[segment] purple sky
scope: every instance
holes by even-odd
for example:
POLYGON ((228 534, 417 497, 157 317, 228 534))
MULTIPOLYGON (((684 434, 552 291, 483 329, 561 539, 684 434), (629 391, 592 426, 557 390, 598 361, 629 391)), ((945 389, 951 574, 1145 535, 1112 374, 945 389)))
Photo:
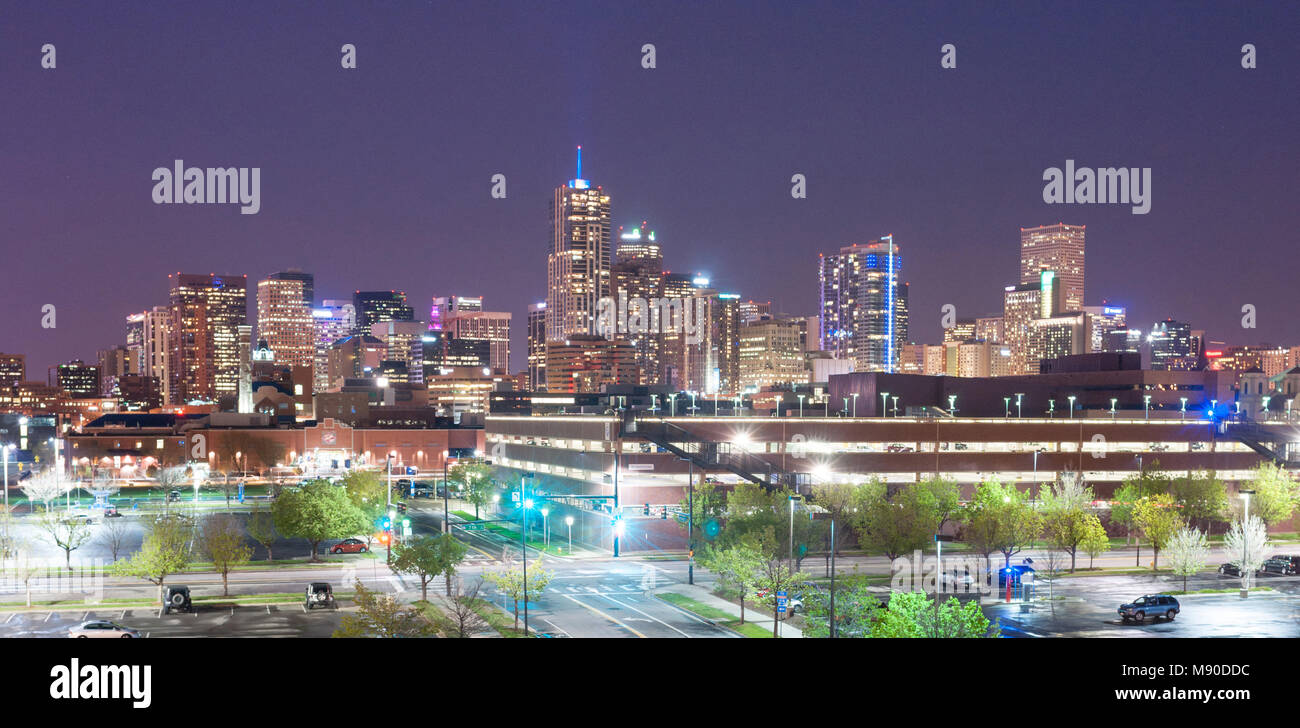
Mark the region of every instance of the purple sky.
POLYGON ((433 294, 483 294, 489 308, 515 313, 514 366, 523 366, 525 306, 543 297, 551 188, 573 176, 573 146, 584 146, 584 176, 610 192, 615 226, 651 221, 672 270, 707 272, 720 287, 793 314, 816 311, 816 254, 892 232, 904 253, 904 278, 911 282, 912 339, 937 342, 942 304, 953 303, 960 317, 1000 312, 1002 285, 1017 282, 1018 227, 1062 221, 1088 225, 1087 302, 1126 304, 1136 325, 1173 315, 1228 343, 1300 343, 1296 275, 1300 18, 1288 3, 761 3, 733 3, 304 3, 180 3, 7 2, 0 28, 0 200, 4 266, 0 350, 29 355, 29 378, 44 379, 46 366, 122 342, 125 315, 166 302, 168 272, 247 274, 251 283, 273 271, 295 266, 316 274, 316 298, 349 297, 354 289, 404 289, 422 316, 433 294), (196 166, 261 167, 261 213, 245 216, 232 205, 154 205, 150 172, 177 159, 196 166), (1043 204, 1041 172, 1068 159, 1088 167, 1152 167, 1151 214, 1132 215, 1127 206, 1043 204), (808 176, 808 199, 791 199, 789 178, 797 171, 808 176), (509 198, 490 200, 490 177, 506 174, 509 198), (343 43, 358 47, 358 70, 339 68, 343 43), (39 68, 43 43, 57 45, 57 70, 39 68), (943 43, 957 45, 957 70, 939 68, 943 43), (1255 43, 1259 68, 1242 70, 1240 46, 1255 43), (640 68, 640 47, 656 43, 658 68, 640 68), (1241 330, 1241 306, 1258 308, 1258 330, 1241 330), (58 328, 40 328, 40 307, 57 305, 58 328))

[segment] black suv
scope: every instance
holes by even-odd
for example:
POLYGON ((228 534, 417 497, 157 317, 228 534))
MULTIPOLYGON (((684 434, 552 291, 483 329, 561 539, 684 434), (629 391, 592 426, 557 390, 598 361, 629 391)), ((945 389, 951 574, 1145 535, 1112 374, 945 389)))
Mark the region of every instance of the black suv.
MULTIPOLYGON (((1219 567, 1218 572, 1223 575, 1232 576, 1241 576, 1241 572, 1239 566, 1233 563, 1224 563, 1219 567)), ((1259 574, 1261 570, 1256 570, 1255 575, 1259 574)))
POLYGON ((191 600, 190 590, 188 586, 178 585, 174 585, 165 587, 163 597, 163 613, 168 614, 174 611, 194 612, 194 609, 191 600))
POLYGON ((305 594, 304 608, 308 610, 318 607, 333 608, 337 609, 337 605, 334 598, 331 585, 326 582, 312 582, 306 587, 305 594))
POLYGON ((1121 605, 1117 610, 1123 622, 1127 623, 1131 620, 1141 624, 1149 616, 1155 619, 1162 617, 1171 622, 1180 611, 1180 604, 1174 597, 1166 595, 1148 595, 1139 598, 1131 603, 1121 605))
POLYGON ((1283 555, 1275 555, 1263 563, 1261 570, 1265 572, 1283 575, 1294 575, 1300 567, 1300 557, 1287 556, 1283 555))

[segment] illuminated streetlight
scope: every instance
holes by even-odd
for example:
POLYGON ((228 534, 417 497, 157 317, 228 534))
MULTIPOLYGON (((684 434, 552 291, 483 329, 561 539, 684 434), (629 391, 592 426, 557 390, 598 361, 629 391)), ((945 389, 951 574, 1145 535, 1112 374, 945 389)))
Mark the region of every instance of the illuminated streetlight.
POLYGON ((886 412, 888 404, 888 400, 889 392, 881 392, 882 402, 882 417, 886 416, 886 412))
POLYGON ((1022 417, 1022 403, 1023 393, 1016 393, 1017 415, 1018 419, 1022 417))
POLYGON ((1151 398, 1151 395, 1143 395, 1144 403, 1144 415, 1146 420, 1149 421, 1149 406, 1151 398))
POLYGON ((1185 420, 1187 397, 1180 397, 1181 409, 1180 407, 1181 419, 1185 420))
POLYGON ((852 405, 852 416, 856 419, 856 402, 859 395, 858 391, 851 394, 853 400, 852 405))
POLYGON ((572 552, 572 526, 575 519, 571 516, 566 516, 565 521, 566 525, 568 528, 568 533, 569 547, 568 551, 571 556, 572 552))
POLYGON ((1073 419, 1074 405, 1076 399, 1076 395, 1069 395, 1067 398, 1070 404, 1070 419, 1073 419))
POLYGON ((1117 398, 1111 398, 1111 407, 1110 412, 1112 416, 1112 421, 1114 421, 1116 414, 1116 408, 1117 398))
POLYGON ((1011 398, 1009 397, 1004 397, 1004 403, 1005 407, 1004 414, 1004 418, 1009 419, 1009 406, 1011 398))

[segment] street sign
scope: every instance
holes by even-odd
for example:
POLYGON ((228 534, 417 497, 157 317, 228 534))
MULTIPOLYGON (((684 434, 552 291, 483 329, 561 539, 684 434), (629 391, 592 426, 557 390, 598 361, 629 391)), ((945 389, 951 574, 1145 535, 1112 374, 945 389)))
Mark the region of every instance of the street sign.
POLYGON ((777 609, 778 613, 786 613, 788 600, 786 591, 782 590, 777 592, 777 609))
POLYGON ((467 523, 459 525, 465 530, 474 531, 480 531, 484 529, 484 524, 480 523, 467 523))

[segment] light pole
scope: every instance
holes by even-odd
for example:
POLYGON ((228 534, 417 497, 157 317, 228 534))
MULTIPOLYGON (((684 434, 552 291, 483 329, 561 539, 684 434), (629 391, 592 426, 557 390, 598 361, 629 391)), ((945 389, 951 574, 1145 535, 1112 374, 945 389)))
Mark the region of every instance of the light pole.
POLYGON ((800 417, 802 420, 804 414, 803 410, 804 402, 806 395, 802 394, 797 395, 799 402, 800 410, 800 417))
POLYGON ((688 574, 688 584, 693 585, 694 548, 693 533, 694 522, 693 515, 693 461, 688 459, 688 574))
POLYGON ((444 508, 443 533, 450 533, 449 510, 449 491, 448 466, 449 450, 444 450, 443 455, 443 474, 444 508))
POLYGON ((844 407, 843 412, 846 417, 849 413, 849 397, 845 396, 843 399, 844 403, 844 407))
POLYGON ((856 419, 856 402, 859 395, 858 391, 851 394, 852 398, 852 417, 856 419))
POLYGON ((885 418, 888 406, 888 400, 889 392, 881 392, 882 402, 882 411, 881 416, 885 418))
POLYGON ((1151 395, 1143 395, 1144 403, 1144 417, 1146 421, 1149 421, 1149 406, 1151 398, 1151 395))
POLYGON ((1067 398, 1070 404, 1070 414, 1069 419, 1073 419, 1074 405, 1076 399, 1076 395, 1069 395, 1067 398))
POLYGON ((891 397, 893 404, 893 416, 896 417, 898 416, 898 404, 899 396, 895 395, 891 397))
POLYGON ((1263 396, 1262 399, 1262 404, 1263 418, 1266 422, 1269 418, 1269 413, 1268 409, 1271 398, 1270 396, 1263 396))
POLYGON ((1033 475, 1034 491, 1035 495, 1033 500, 1037 502, 1037 493, 1038 487, 1037 482, 1037 462, 1038 456, 1041 451, 1040 449, 1036 449, 1033 454, 1033 475))
POLYGON ((1022 417, 1022 403, 1023 393, 1016 393, 1017 415, 1018 419, 1022 417))
POLYGON ((531 507, 532 501, 526 497, 526 479, 529 475, 525 474, 521 479, 521 491, 520 495, 521 515, 521 528, 522 580, 523 590, 525 636, 529 635, 528 622, 528 597, 527 566, 527 531, 528 527, 527 512, 531 507))
POLYGON ((1009 397, 1004 397, 1004 407, 1005 405, 1004 414, 1004 418, 1009 420, 1009 406, 1011 398, 1009 397))
POLYGON ((549 535, 548 522, 549 508, 544 506, 540 511, 543 516, 544 546, 549 546, 549 535))
POLYGON ((951 416, 955 416, 957 409, 955 406, 955 401, 958 395, 952 394, 948 395, 949 407, 951 416))
POLYGON ((1054 419, 1054 399, 1049 399, 1049 419, 1054 419))
POLYGON ((1187 397, 1180 397, 1181 408, 1180 409, 1180 419, 1185 420, 1187 397))
POLYGON ((4 485, 4 505, 6 515, 9 511, 9 482, 8 475, 9 453, 15 446, 11 443, 1 446, 0 450, 3 454, 3 463, 4 473, 3 477, 4 485))
POLYGON ((695 402, 696 393, 692 391, 693 392, 688 392, 691 402, 689 409, 691 411, 691 415, 694 416, 697 409, 695 402))
POLYGON ((568 539, 569 543, 568 552, 572 556, 572 526, 575 519, 571 516, 566 516, 565 519, 566 526, 568 527, 568 539))
POLYGON ((1117 398, 1111 398, 1110 403, 1111 401, 1111 407, 1110 412, 1112 416, 1112 421, 1114 421, 1116 416, 1116 410, 1117 398))
POLYGON ((1240 593, 1240 597, 1244 599, 1248 597, 1252 573, 1251 575, 1247 570, 1247 565, 1246 561, 1247 555, 1246 549, 1247 543, 1245 536, 1245 531, 1248 521, 1250 496, 1256 492, 1254 490, 1247 489, 1238 491, 1244 500, 1242 524, 1242 548, 1243 550, 1240 570, 1243 580, 1243 587, 1240 593))
POLYGON ((657 404, 658 395, 652 394, 651 397, 652 401, 652 405, 649 411, 652 413, 656 412, 659 408, 657 404))
POLYGON ((675 417, 675 400, 678 395, 675 392, 668 395, 668 398, 670 402, 670 412, 672 417, 675 417))

